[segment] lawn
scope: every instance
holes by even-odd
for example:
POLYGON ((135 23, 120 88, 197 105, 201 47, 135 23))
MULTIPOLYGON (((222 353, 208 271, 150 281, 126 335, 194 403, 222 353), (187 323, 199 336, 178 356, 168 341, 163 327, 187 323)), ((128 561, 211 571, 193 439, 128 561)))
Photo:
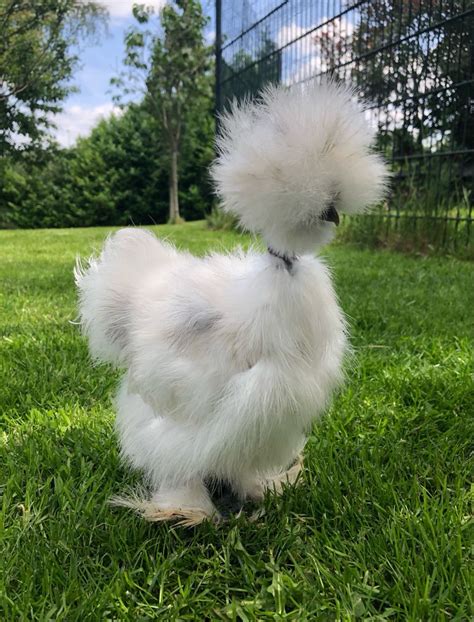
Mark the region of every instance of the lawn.
MULTIPOLYGON (((347 383, 320 424, 316 425, 305 452, 305 472, 301 486, 265 500, 266 515, 254 524, 242 516, 218 527, 206 523, 193 531, 147 523, 123 509, 110 507, 106 501, 137 479, 120 464, 113 428, 113 395, 118 375, 106 367, 91 367, 85 342, 74 324, 75 300, 72 271, 76 253, 87 255, 99 248, 108 230, 98 229, 0 232, 0 257, 1 491, 0 620, 326 620, 467 620, 474 614, 468 551, 473 542, 469 492, 469 454, 474 436, 473 421, 472 346, 473 264, 449 258, 426 258, 337 246, 324 252, 335 276, 337 291, 351 325, 353 354, 347 364, 347 383)), ((201 222, 181 226, 152 228, 197 253, 249 242, 236 234, 208 232, 201 222)))

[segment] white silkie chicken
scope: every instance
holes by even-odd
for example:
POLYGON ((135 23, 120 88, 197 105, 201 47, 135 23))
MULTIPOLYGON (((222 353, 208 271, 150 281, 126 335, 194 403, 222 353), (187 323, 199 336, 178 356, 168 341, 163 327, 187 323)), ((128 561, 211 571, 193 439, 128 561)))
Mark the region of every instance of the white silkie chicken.
POLYGON ((241 501, 261 499, 267 488, 280 490, 282 481, 292 481, 299 466, 286 471, 297 460, 313 421, 323 412, 335 387, 342 381, 341 365, 347 342, 344 317, 338 305, 327 267, 311 254, 314 248, 330 240, 341 213, 357 213, 382 199, 387 173, 381 158, 371 151, 373 135, 349 88, 329 82, 304 88, 269 87, 257 102, 238 105, 222 119, 217 158, 211 172, 225 210, 236 215, 245 229, 262 235, 269 252, 240 251, 197 258, 139 229, 123 229, 109 238, 100 257, 75 273, 80 295, 80 319, 94 358, 126 369, 118 396, 117 428, 123 455, 134 468, 142 469, 152 490, 148 499, 129 501, 150 520, 174 520, 189 525, 220 516, 206 485, 209 480, 226 481, 241 501))

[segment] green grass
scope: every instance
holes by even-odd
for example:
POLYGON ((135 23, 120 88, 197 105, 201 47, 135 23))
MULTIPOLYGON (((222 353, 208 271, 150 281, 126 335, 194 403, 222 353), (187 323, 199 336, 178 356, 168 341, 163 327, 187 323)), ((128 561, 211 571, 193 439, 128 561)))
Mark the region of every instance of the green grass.
MULTIPOLYGON (((305 451, 306 469, 302 486, 266 500, 266 515, 255 524, 241 517, 219 527, 206 524, 192 531, 145 523, 128 511, 108 506, 107 499, 137 479, 120 464, 114 432, 112 398, 118 375, 106 367, 91 367, 85 343, 74 324, 75 304, 72 269, 76 253, 87 254, 100 246, 107 232, 103 229, 0 232, 0 409, 2 420, 0 459, 2 503, 0 568, 0 619, 5 620, 334 620, 468 620, 473 613, 468 550, 473 542, 469 493, 469 449, 473 439, 471 356, 473 293, 471 264, 448 258, 423 258, 336 246, 327 251, 341 302, 350 320, 354 355, 348 364, 348 382, 321 423, 316 426, 305 451)), ((196 253, 248 241, 232 232, 212 233, 201 222, 173 227, 157 227, 157 231, 196 253)))

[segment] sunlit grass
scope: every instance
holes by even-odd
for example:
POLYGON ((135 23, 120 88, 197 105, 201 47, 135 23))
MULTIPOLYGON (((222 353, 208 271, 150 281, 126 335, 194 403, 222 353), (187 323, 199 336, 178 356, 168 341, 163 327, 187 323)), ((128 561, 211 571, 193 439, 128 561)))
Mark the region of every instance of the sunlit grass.
MULTIPOLYGON (((473 439, 472 330, 473 289, 471 264, 452 259, 422 258, 336 246, 327 252, 342 305, 349 317, 354 353, 348 365, 347 384, 320 425, 316 426, 305 451, 306 469, 303 484, 282 497, 266 499, 266 514, 257 524, 240 517, 218 528, 206 524, 192 532, 146 523, 123 510, 109 507, 106 500, 135 479, 120 463, 113 428, 113 393, 118 375, 106 367, 91 367, 86 346, 75 325, 75 298, 72 273, 75 256, 98 249, 107 233, 105 229, 0 232, 0 410, 2 419, 0 457, 2 503, 1 536, 0 619, 5 620, 302 620, 468 620, 472 614, 467 553, 472 541, 469 499, 469 447, 473 439)), ((196 253, 250 243, 233 232, 212 233, 200 222, 154 230, 196 253)))

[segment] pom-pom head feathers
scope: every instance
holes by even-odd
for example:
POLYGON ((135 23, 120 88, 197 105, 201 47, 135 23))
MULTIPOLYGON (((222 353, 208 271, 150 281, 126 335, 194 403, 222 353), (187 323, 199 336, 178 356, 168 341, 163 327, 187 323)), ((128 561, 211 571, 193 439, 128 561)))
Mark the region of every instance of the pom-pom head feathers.
POLYGON ((256 102, 234 103, 229 112, 221 116, 220 133, 217 139, 218 156, 211 170, 217 192, 221 196, 224 210, 235 214, 246 229, 263 235, 266 242, 275 249, 287 253, 303 252, 329 240, 339 220, 339 213, 358 213, 380 201, 384 194, 388 175, 383 159, 372 151, 374 135, 361 109, 354 101, 354 92, 348 87, 328 81, 318 85, 297 86, 290 89, 283 86, 267 87, 256 102))

